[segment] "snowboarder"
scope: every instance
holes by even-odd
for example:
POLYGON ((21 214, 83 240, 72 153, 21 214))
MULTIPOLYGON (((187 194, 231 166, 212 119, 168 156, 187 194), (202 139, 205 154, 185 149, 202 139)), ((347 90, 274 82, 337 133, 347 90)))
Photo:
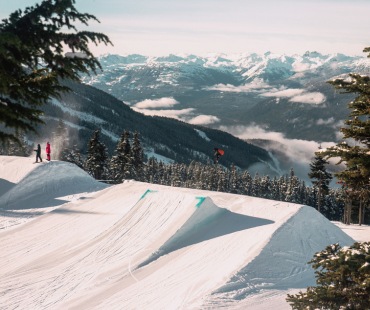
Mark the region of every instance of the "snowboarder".
POLYGON ((220 157, 220 156, 224 155, 224 150, 218 148, 214 148, 214 164, 217 164, 220 157))
POLYGON ((36 152, 36 164, 38 161, 39 158, 41 163, 42 162, 41 153, 41 147, 39 143, 37 146, 37 149, 33 150, 36 152))
POLYGON ((47 160, 50 161, 51 158, 50 157, 51 149, 50 144, 48 141, 46 147, 47 160))

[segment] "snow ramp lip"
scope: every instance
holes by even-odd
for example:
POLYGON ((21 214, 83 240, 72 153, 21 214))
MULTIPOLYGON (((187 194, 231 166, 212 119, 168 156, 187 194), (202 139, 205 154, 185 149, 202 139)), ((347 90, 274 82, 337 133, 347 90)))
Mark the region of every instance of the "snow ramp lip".
POLYGON ((186 247, 229 234, 259 226, 268 225, 275 222, 267 219, 266 219, 249 216, 233 212, 227 209, 217 206, 210 197, 204 197, 198 196, 194 198, 198 201, 196 201, 195 210, 182 226, 157 250, 149 257, 137 266, 135 269, 141 268, 157 260, 161 257, 170 253, 186 247))
POLYGON ((269 289, 285 290, 291 288, 295 288, 300 289, 315 285, 314 269, 308 263, 312 258, 314 254, 323 250, 328 244, 338 243, 342 245, 351 245, 355 241, 313 208, 308 206, 303 206, 276 230, 262 250, 255 258, 230 278, 228 282, 213 292, 214 298, 228 299, 232 301, 245 299, 248 296, 269 289))

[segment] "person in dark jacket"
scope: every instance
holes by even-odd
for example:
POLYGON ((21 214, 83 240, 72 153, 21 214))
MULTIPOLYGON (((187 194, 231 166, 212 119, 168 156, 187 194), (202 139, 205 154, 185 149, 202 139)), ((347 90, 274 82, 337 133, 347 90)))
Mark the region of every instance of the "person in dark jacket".
POLYGON ((36 152, 36 164, 38 161, 39 158, 41 163, 42 162, 41 153, 41 147, 39 143, 37 146, 37 149, 33 150, 36 152))

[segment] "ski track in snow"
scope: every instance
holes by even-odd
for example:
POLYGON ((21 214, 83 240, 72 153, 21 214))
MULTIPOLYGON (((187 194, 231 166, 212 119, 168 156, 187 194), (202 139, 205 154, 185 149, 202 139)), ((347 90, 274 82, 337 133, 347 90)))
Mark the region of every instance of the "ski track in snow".
POLYGON ((78 168, 66 163, 53 162, 38 166, 30 165, 30 158, 2 157, 0 159, 0 178, 5 184, 12 183, 0 196, 0 243, 0 309, 127 309, 289 309, 284 296, 314 283, 314 272, 307 263, 315 253, 334 241, 348 246, 355 241, 310 207, 224 193, 169 187, 132 181, 109 187, 97 182, 78 168), (9 177, 9 168, 15 169, 16 176, 9 177), (43 208, 34 208, 43 202, 43 208))

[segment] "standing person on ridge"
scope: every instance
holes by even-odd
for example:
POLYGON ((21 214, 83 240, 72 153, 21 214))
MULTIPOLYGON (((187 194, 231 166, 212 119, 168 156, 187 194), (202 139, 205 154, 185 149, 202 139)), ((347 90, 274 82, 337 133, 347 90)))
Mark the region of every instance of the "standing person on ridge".
POLYGON ((33 150, 36 152, 36 164, 38 161, 39 158, 41 163, 42 162, 41 153, 41 147, 39 143, 37 146, 37 149, 33 150))
POLYGON ((51 158, 50 157, 51 149, 50 144, 48 141, 46 147, 47 160, 50 161, 51 158))

